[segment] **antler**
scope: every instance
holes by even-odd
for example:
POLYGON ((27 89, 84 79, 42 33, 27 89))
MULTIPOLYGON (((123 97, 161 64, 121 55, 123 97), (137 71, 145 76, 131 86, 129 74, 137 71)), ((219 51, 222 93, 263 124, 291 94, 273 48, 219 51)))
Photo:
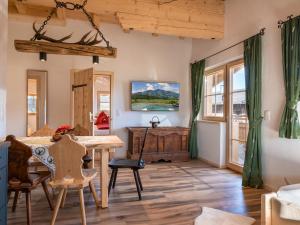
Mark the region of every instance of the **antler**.
POLYGON ((57 40, 53 38, 49 37, 45 35, 46 33, 46 31, 42 33, 39 33, 35 26, 36 23, 34 21, 33 25, 33 29, 36 33, 36 36, 38 40, 45 40, 51 42, 58 43, 62 43, 66 40, 71 38, 72 36, 72 34, 66 36, 62 38, 57 40))
POLYGON ((87 40, 85 39, 90 35, 91 31, 90 31, 84 35, 81 39, 81 40, 75 43, 76 44, 85 45, 89 45, 91 46, 101 43, 102 40, 97 40, 98 34, 99 33, 97 33, 91 37, 87 40))
MULTIPOLYGON (((64 43, 64 41, 70 39, 72 36, 72 34, 70 34, 60 39, 56 39, 46 36, 46 31, 39 33, 35 26, 36 23, 34 21, 33 26, 33 30, 35 31, 36 35, 35 35, 38 40, 45 40, 50 42, 59 43, 64 43)), ((97 40, 98 36, 98 33, 97 33, 91 37, 87 40, 86 40, 90 34, 91 32, 92 31, 88 31, 78 42, 72 43, 66 43, 69 44, 74 44, 87 45, 92 46, 100 43, 103 40, 97 40)))

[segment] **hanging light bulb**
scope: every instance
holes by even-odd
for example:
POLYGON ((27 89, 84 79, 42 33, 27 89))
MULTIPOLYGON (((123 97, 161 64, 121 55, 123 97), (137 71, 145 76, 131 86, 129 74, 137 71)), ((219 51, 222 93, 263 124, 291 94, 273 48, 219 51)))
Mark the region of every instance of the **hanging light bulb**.
POLYGON ((40 51, 39 56, 40 61, 44 62, 47 61, 47 53, 43 52, 41 52, 40 51))
POLYGON ((93 64, 99 64, 99 56, 93 56, 93 64))

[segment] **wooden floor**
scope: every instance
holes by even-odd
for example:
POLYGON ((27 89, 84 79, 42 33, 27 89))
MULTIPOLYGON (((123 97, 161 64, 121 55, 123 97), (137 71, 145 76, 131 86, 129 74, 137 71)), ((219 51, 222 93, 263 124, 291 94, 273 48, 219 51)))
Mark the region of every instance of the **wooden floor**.
MULTIPOLYGON (((181 225, 192 225, 194 220, 201 212, 201 207, 203 206, 215 208, 235 213, 254 217, 257 221, 256 225, 260 225, 260 197, 264 190, 246 189, 241 188, 241 176, 229 170, 217 169, 198 161, 183 163, 174 163, 152 164, 147 165, 145 169, 141 171, 141 177, 144 185, 143 200, 139 202, 137 195, 133 176, 129 170, 122 170, 119 172, 115 190, 110 194, 109 209, 96 209, 91 195, 87 189, 85 192, 85 196, 87 220, 87 225, 181 225)), ((75 225, 80 224, 80 218, 79 197, 77 192, 70 192, 67 197, 65 207, 59 211, 56 225, 75 225)), ((32 213, 33 225, 41 225, 50 224, 51 212, 48 207, 47 202, 41 188, 32 192, 32 213)), ((10 209, 8 215, 8 225, 26 225, 25 197, 21 196, 16 212, 12 213, 10 209)), ((96 179, 97 192, 100 193, 98 179, 96 179)), ((9 207, 11 206, 12 200, 9 200, 9 207)))

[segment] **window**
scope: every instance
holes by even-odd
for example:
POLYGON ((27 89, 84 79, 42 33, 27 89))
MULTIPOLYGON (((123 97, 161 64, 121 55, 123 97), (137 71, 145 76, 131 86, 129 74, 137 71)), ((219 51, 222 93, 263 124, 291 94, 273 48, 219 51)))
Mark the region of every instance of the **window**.
POLYGON ((28 113, 31 114, 36 114, 37 112, 37 96, 35 95, 28 95, 28 113))
MULTIPOLYGON (((204 83, 204 90, 203 119, 211 121, 226 121, 227 133, 227 157, 228 167, 237 171, 242 171, 245 158, 247 137, 248 137, 249 123, 246 110, 246 95, 245 72, 243 60, 238 60, 215 69, 206 71, 204 83)), ((300 110, 300 103, 299 108, 300 110)))
POLYGON ((109 93, 103 92, 98 92, 98 112, 105 111, 109 111, 110 109, 110 93, 108 92, 109 93))
POLYGON ((205 81, 204 92, 204 119, 211 120, 225 120, 225 109, 224 105, 225 83, 225 67, 220 67, 213 70, 206 71, 204 83, 205 81))

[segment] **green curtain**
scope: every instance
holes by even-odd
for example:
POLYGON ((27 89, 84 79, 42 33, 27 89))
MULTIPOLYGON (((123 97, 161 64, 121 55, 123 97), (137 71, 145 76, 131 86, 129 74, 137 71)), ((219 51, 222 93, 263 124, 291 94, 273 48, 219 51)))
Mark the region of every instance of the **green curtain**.
POLYGON ((201 61, 195 63, 191 65, 191 78, 192 100, 192 110, 191 123, 191 127, 189 145, 190 157, 195 160, 198 156, 197 135, 197 122, 196 120, 200 110, 201 103, 203 91, 203 83, 205 67, 205 60, 201 60, 201 61))
POLYGON ((262 121, 261 110, 261 76, 262 64, 261 35, 259 34, 248 39, 244 43, 244 58, 245 70, 246 92, 246 105, 247 113, 249 121, 249 130, 246 147, 246 151, 244 167, 243 172, 243 186, 246 187, 261 188, 263 185, 262 177, 261 158, 261 153, 262 149, 261 142, 261 125, 262 121))
POLYGON ((281 137, 295 139, 300 139, 300 124, 297 109, 297 104, 300 100, 300 17, 297 17, 290 20, 283 24, 282 31, 282 49, 283 59, 284 77, 285 87, 286 103, 281 120, 279 131, 279 136, 281 137))

